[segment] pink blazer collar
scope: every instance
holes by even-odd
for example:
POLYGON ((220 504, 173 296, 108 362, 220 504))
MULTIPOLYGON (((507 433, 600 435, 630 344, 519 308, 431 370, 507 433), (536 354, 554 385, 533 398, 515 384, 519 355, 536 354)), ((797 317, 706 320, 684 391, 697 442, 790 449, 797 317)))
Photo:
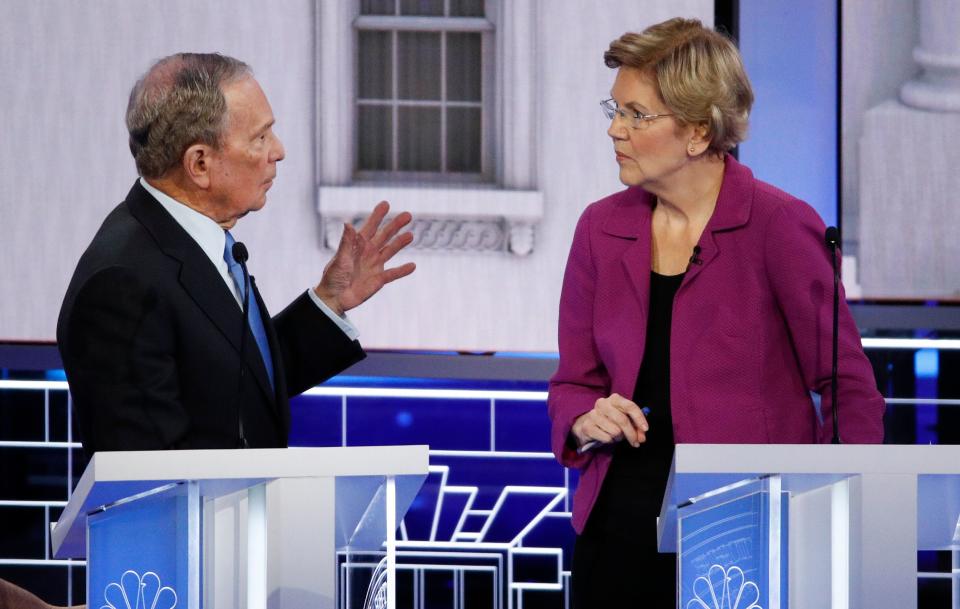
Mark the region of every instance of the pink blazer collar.
MULTIPOLYGON (((723 181, 714 212, 706 228, 705 233, 732 229, 744 225, 749 219, 753 196, 753 175, 749 168, 741 164, 730 155, 726 154, 723 181)), ((629 187, 617 201, 614 210, 607 218, 602 228, 603 232, 613 236, 632 239, 648 235, 651 216, 655 198, 641 187, 629 187)))

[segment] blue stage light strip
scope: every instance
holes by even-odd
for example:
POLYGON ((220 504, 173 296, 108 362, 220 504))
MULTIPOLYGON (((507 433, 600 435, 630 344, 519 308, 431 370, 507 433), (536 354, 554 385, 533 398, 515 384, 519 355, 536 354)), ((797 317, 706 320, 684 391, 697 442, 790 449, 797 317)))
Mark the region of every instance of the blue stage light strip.
POLYGON ((308 390, 303 394, 311 396, 381 397, 402 398, 465 399, 528 401, 545 401, 547 397, 547 391, 480 390, 458 389, 424 389, 377 387, 331 387, 319 386, 308 390))
MULTIPOLYGON (((388 387, 348 387, 340 386, 334 387, 318 386, 305 391, 304 395, 314 396, 379 397, 410 398, 506 400, 517 401, 546 401, 547 391, 497 390, 446 389, 423 389, 388 387)), ((17 380, 1 379, 0 390, 68 390, 68 384, 64 381, 26 380, 17 380)))
POLYGON ((2 379, 0 382, 0 389, 15 390, 68 390, 68 385, 66 381, 34 380, 18 380, 2 379))
POLYGON ((865 349, 925 349, 948 350, 960 350, 960 339, 930 339, 908 338, 862 338, 862 344, 865 349))
POLYGON ((15 448, 60 449, 82 448, 81 442, 65 442, 43 441, 0 441, 0 448, 15 448))
POLYGON ((0 500, 0 507, 65 507, 68 503, 65 501, 58 501, 54 500, 44 501, 18 500, 0 500))
POLYGON ((531 452, 509 451, 482 451, 460 450, 435 450, 431 449, 428 453, 432 456, 445 457, 468 457, 526 459, 543 459, 552 460, 555 458, 552 452, 531 452))
POLYGON ((0 559, 0 566, 12 566, 16 567, 27 566, 39 566, 43 567, 54 566, 86 566, 86 560, 62 559, 0 559))
MULTIPOLYGON (((497 399, 519 401, 547 401, 547 392, 541 391, 454 390, 444 389, 415 389, 351 387, 322 387, 313 388, 303 393, 307 395, 344 397, 364 396, 369 397, 394 397, 456 399, 497 399)), ((25 381, 0 379, 0 390, 69 390, 65 381, 25 381)), ((960 399, 910 398, 885 398, 888 404, 919 404, 960 405, 960 399)), ((79 442, 8 442, 0 441, 0 446, 32 447, 37 446, 64 448, 81 447, 79 442)), ((552 458, 552 453, 506 452, 497 451, 496 455, 503 455, 514 457, 552 458)), ((474 456, 490 456, 490 453, 479 451, 442 451, 430 451, 438 455, 468 454, 474 456)))
POLYGON ((925 405, 948 406, 960 406, 960 399, 932 398, 885 398, 886 403, 892 405, 925 405))

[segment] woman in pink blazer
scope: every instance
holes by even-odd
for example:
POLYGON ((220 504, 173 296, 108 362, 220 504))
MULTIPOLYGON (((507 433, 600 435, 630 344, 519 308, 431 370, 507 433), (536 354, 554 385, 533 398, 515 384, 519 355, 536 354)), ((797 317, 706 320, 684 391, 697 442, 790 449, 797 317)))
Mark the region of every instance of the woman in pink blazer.
MULTIPOLYGON (((753 95, 738 52, 728 39, 693 20, 673 19, 615 40, 605 54, 606 65, 618 69, 610 98, 603 103, 624 190, 591 204, 579 219, 566 268, 560 304, 559 339, 560 365, 550 384, 548 405, 552 426, 552 448, 561 464, 581 471, 573 506, 573 525, 578 534, 573 563, 574 606, 583 609, 645 599, 654 607, 675 606, 674 556, 656 553, 655 526, 675 443, 829 443, 832 433, 830 394, 833 272, 822 219, 805 203, 756 178, 727 152, 745 137, 753 95), (822 395, 819 417, 809 392, 822 395)), ((843 443, 882 442, 884 406, 853 320, 841 293, 839 328, 839 421, 843 443)))

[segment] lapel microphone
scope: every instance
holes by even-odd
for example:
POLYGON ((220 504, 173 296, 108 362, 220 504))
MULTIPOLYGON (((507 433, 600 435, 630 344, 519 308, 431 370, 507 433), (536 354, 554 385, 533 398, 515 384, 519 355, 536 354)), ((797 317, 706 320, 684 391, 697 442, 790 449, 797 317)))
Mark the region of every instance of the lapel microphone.
POLYGON ((703 260, 699 256, 702 248, 698 245, 693 246, 693 253, 688 262, 692 264, 703 265, 703 260))
POLYGON ((831 386, 833 434, 832 444, 841 444, 840 438, 838 418, 838 333, 839 282, 839 270, 837 262, 837 250, 840 240, 839 230, 835 226, 826 227, 824 239, 830 251, 833 271, 833 309, 832 332, 832 363, 831 386))
POLYGON ((245 263, 249 257, 248 250, 242 242, 235 242, 231 249, 231 253, 234 259, 241 267, 244 279, 242 302, 242 317, 240 341, 240 363, 236 404, 238 424, 238 448, 248 448, 249 444, 246 438, 243 424, 240 399, 244 374, 247 327, 247 320, 249 312, 249 288, 250 284, 248 271, 245 263))

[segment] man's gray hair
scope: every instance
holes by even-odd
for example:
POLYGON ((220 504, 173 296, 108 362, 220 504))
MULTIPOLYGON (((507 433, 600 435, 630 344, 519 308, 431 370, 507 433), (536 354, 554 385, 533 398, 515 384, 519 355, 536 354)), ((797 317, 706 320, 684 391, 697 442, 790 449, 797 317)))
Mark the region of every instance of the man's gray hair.
POLYGON ((219 149, 227 123, 227 105, 222 86, 253 74, 247 63, 219 54, 178 53, 159 60, 140 78, 131 91, 126 116, 130 148, 140 175, 147 178, 159 178, 180 162, 184 153, 189 146, 200 143, 219 149))

